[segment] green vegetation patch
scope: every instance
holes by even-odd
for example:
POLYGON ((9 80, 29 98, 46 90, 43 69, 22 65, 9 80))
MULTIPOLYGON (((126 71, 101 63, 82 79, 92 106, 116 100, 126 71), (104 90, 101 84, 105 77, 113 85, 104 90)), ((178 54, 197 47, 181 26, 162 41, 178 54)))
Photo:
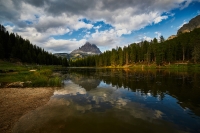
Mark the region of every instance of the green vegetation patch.
POLYGON ((59 76, 52 76, 53 74, 53 69, 57 68, 54 66, 47 66, 25 65, 21 65, 7 62, 1 61, 0 68, 1 72, 0 73, 0 87, 4 87, 9 84, 15 82, 24 82, 24 87, 39 87, 54 86, 56 87, 61 86, 62 82, 62 78, 59 76), (11 70, 13 71, 10 71, 11 70), (3 85, 5 86, 2 86, 3 85))

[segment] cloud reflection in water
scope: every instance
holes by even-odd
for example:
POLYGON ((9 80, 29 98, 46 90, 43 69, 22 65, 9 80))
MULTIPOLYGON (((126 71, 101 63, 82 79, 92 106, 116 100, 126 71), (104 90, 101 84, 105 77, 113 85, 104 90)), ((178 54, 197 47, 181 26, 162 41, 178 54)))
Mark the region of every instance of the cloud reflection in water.
MULTIPOLYGON (((141 123, 147 123, 151 125, 149 128, 153 126, 157 127, 154 122, 157 121, 162 128, 170 128, 165 126, 167 125, 162 120, 163 112, 146 107, 144 104, 137 102, 131 101, 129 97, 134 97, 139 100, 144 99, 139 95, 126 89, 122 88, 116 88, 106 84, 102 82, 94 89, 87 91, 79 85, 72 83, 74 82, 69 80, 65 82, 65 88, 58 90, 56 90, 47 105, 39 108, 34 111, 23 116, 15 126, 14 128, 14 132, 27 132, 38 131, 44 130, 50 132, 58 132, 60 129, 60 125, 64 131, 68 131, 69 125, 73 124, 76 120, 76 126, 81 127, 82 120, 88 127, 87 123, 91 125, 100 124, 104 125, 108 122, 112 126, 108 128, 113 128, 112 125, 115 126, 119 124, 134 124, 140 121, 141 123), (57 130, 53 130, 52 127, 57 127, 57 130), (31 126, 27 124, 31 122, 31 126)), ((143 124, 137 128, 142 128, 143 124)), ((117 128, 123 129, 121 126, 117 128)), ((102 131, 104 128, 102 126, 102 131)))

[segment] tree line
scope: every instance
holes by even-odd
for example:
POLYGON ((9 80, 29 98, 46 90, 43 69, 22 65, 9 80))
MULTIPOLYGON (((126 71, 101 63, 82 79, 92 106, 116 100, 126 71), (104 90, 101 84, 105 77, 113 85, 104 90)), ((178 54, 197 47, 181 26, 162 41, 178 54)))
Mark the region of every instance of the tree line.
POLYGON ((149 64, 156 63, 157 66, 162 65, 167 63, 168 64, 176 62, 191 62, 196 63, 200 62, 200 28, 197 28, 190 32, 186 33, 179 34, 178 36, 174 38, 166 41, 162 35, 159 40, 155 38, 149 42, 147 41, 143 41, 139 43, 134 43, 127 46, 114 48, 110 51, 106 51, 103 53, 99 55, 91 56, 85 58, 81 58, 74 61, 70 61, 70 65, 73 66, 79 67, 80 66, 95 66, 99 67, 104 66, 120 66, 133 64, 138 63, 149 64))
POLYGON ((17 60, 26 63, 31 63, 29 64, 36 63, 34 64, 53 65, 59 65, 68 66, 68 60, 65 58, 58 57, 54 55, 35 45, 31 44, 29 40, 25 39, 18 35, 13 33, 9 33, 3 25, 0 25, 0 59, 11 61, 9 60, 17 60))

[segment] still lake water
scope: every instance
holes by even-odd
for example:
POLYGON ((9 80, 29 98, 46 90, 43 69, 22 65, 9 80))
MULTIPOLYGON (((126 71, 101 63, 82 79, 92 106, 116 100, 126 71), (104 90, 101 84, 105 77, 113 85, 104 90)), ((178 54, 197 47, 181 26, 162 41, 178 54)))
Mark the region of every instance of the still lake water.
POLYGON ((200 74, 184 72, 171 72, 162 70, 146 71, 115 69, 70 69, 63 72, 65 76, 64 85, 61 89, 55 91, 49 102, 45 106, 37 108, 37 109, 21 117, 14 127, 13 132, 25 133, 32 132, 63 133, 103 133, 107 132, 112 133, 145 132, 153 132, 157 133, 170 132, 200 132, 200 74))

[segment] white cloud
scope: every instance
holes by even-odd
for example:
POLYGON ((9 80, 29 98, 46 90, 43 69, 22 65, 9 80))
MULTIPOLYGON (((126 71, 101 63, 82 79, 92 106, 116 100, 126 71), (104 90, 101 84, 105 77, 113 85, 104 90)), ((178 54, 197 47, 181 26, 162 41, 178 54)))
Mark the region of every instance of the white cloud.
POLYGON ((29 39, 31 42, 38 43, 44 42, 47 38, 48 40, 48 36, 52 33, 47 34, 43 34, 39 32, 34 28, 33 27, 21 28, 14 26, 6 26, 6 27, 9 32, 14 32, 12 31, 19 33, 17 34, 21 36, 25 39, 29 39))
POLYGON ((70 16, 64 13, 59 16, 53 17, 55 16, 50 16, 44 15, 39 18, 37 24, 36 22, 35 26, 37 29, 38 30, 43 32, 49 28, 55 27, 56 28, 62 27, 64 28, 68 28, 72 30, 78 30, 82 28, 85 28, 90 29, 94 26, 92 24, 88 24, 82 21, 79 21, 79 17, 75 15, 74 16, 70 16))
POLYGON ((156 24, 160 22, 164 19, 167 19, 169 17, 167 16, 158 16, 160 17, 156 17, 154 20, 155 25, 156 24))
POLYGON ((32 27, 22 28, 16 28, 16 26, 6 26, 6 27, 10 32, 15 31, 19 34, 18 35, 22 36, 24 39, 28 39, 35 44, 39 45, 45 48, 43 44, 49 41, 50 39, 51 41, 50 36, 55 35, 62 35, 66 33, 69 33, 70 31, 69 29, 60 27, 56 28, 52 27, 53 28, 49 28, 44 32, 39 32, 36 28, 32 27))
MULTIPOLYGON (((70 46, 65 46, 67 52, 83 44, 79 43, 83 41, 72 41, 72 39, 67 40, 63 39, 60 40, 52 39, 51 36, 58 35, 56 36, 62 35, 67 33, 72 34, 73 31, 77 31, 83 28, 90 30, 92 28, 96 30, 95 33, 86 33, 82 40, 88 40, 100 46, 105 46, 105 45, 110 47, 122 44, 122 35, 130 34, 134 31, 145 27, 149 25, 156 24, 168 18, 168 16, 174 16, 169 12, 173 9, 178 8, 183 9, 187 7, 193 0, 173 0, 148 0, 143 2, 136 0, 124 0, 123 2, 111 0, 112 1, 104 0, 95 1, 87 0, 82 1, 68 0, 67 2, 64 0, 55 1, 49 0, 42 0, 38 1, 32 0, 27 1, 25 0, 9 0, 3 1, 1 0, 0 17, 0 23, 11 23, 15 25, 11 27, 7 26, 11 32, 17 33, 23 37, 29 39, 33 44, 37 44, 49 50, 51 44, 51 51, 59 50, 56 43, 61 43, 60 46, 65 44, 70 46), (103 21, 107 24, 110 24, 113 28, 102 31, 98 31, 101 27, 101 25, 94 27, 93 23, 89 23, 79 20, 85 18, 93 22, 103 21), (71 46, 71 41, 75 46, 71 46), (27 20, 30 24, 26 22, 27 20), (165 13, 165 15, 161 14, 165 13)), ((146 37, 142 38, 149 40, 150 38, 146 37)))
POLYGON ((100 31, 96 30, 96 32, 91 34, 92 35, 88 38, 89 42, 94 43, 92 44, 97 44, 99 46, 104 46, 113 48, 114 47, 118 45, 119 46, 121 42, 120 42, 121 40, 118 35, 118 32, 114 29, 109 29, 111 30, 100 31))
POLYGON ((154 40, 150 37, 145 36, 144 35, 143 40, 145 40, 149 42, 152 40, 154 40))
POLYGON ((78 22, 78 23, 72 26, 75 30, 80 30, 78 29, 85 28, 90 29, 94 26, 91 24, 87 24, 83 22, 78 22))
POLYGON ((136 37, 135 38, 136 42, 134 43, 138 43, 142 41, 146 41, 144 40, 151 42, 149 41, 154 40, 150 37, 146 36, 146 33, 139 35, 136 37))
POLYGON ((87 41, 86 39, 77 40, 75 39, 63 40, 65 39, 59 39, 57 40, 53 38, 51 38, 46 42, 44 43, 43 47, 44 47, 48 50, 53 53, 55 53, 59 51, 62 52, 66 52, 70 53, 72 50, 77 49, 87 41))
MULTIPOLYGON (((159 12, 153 12, 138 14, 133 15, 126 13, 129 11, 125 12, 121 14, 120 14, 113 18, 112 22, 110 22, 116 29, 125 31, 125 30, 127 31, 126 34, 130 34, 130 31, 138 30, 145 27, 145 26, 149 25, 153 23, 158 23, 162 21, 163 19, 167 19, 167 16, 161 16, 159 12)), ((122 10, 121 12, 123 12, 122 10)))
POLYGON ((99 30, 102 26, 103 25, 99 25, 95 27, 93 27, 95 30, 99 30))
POLYGON ((36 7, 33 6, 24 2, 22 2, 21 7, 20 16, 19 20, 26 20, 33 21, 37 21, 37 17, 36 19, 35 15, 41 16, 45 15, 45 12, 42 8, 36 7))
POLYGON ((121 29, 116 31, 118 36, 120 37, 121 36, 124 34, 131 34, 131 31, 129 31, 126 29, 121 29))

